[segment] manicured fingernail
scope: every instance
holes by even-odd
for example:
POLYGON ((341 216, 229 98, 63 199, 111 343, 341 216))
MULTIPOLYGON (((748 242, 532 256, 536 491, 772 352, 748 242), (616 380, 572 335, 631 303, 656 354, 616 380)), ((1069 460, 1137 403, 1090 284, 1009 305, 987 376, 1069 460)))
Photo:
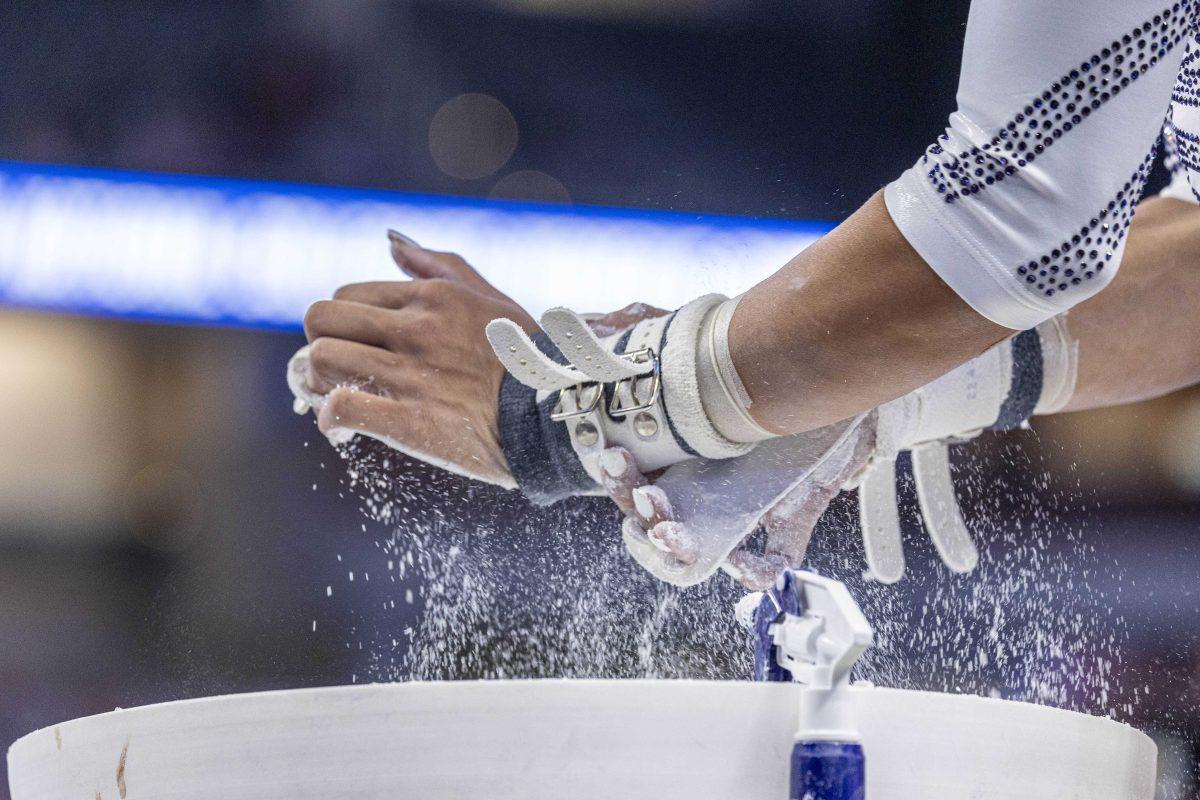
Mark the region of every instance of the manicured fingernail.
POLYGON ((637 487, 632 492, 632 498, 637 512, 645 519, 649 520, 653 518, 654 514, 654 506, 649 493, 649 487, 637 487))
POLYGON ((407 246, 417 246, 415 242, 410 238, 393 229, 387 229, 387 235, 390 241, 407 246))
POLYGON ((656 529, 652 529, 647 532, 647 536, 652 544, 659 550, 665 553, 673 553, 672 549, 667 543, 656 529))
POLYGON ((623 454, 611 449, 604 451, 601 455, 601 463, 604 470, 608 475, 614 478, 618 478, 622 476, 626 473, 628 465, 626 460, 623 454))
POLYGON ((648 534, 652 541, 661 541, 661 546, 669 550, 682 564, 693 564, 699 556, 699 545, 697 541, 684 524, 669 520, 658 523, 648 534))

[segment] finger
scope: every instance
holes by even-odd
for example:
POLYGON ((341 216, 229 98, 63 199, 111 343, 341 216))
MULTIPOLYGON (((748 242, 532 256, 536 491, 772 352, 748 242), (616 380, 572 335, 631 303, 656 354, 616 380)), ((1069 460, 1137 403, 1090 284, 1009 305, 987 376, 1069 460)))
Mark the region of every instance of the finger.
POLYGON ((345 387, 338 387, 329 393, 317 416, 318 429, 332 439, 346 440, 354 433, 364 433, 378 438, 403 442, 407 438, 396 427, 398 422, 405 419, 405 406, 395 400, 345 387))
POLYGON ((587 318, 587 322, 597 336, 608 336, 625 330, 646 319, 667 315, 668 311, 642 303, 632 303, 627 306, 614 312, 587 318))
POLYGON ((344 285, 336 290, 333 296, 334 300, 354 302, 389 309, 400 309, 411 303, 417 290, 413 281, 371 281, 344 285))
POLYGON ((743 550, 737 550, 731 554, 723 566, 724 570, 750 590, 763 590, 769 588, 781 572, 788 567, 785 559, 778 555, 761 555, 743 550))
POLYGON ((308 388, 318 394, 326 394, 341 385, 367 389, 376 393, 383 392, 402 393, 405 386, 396 380, 396 376, 406 374, 405 370, 400 369, 402 362, 401 357, 392 352, 357 342, 327 337, 315 339, 309 350, 308 367, 305 377, 308 388))
POLYGON ((860 428, 857 437, 846 445, 847 455, 835 454, 831 462, 832 468, 812 480, 806 480, 795 487, 763 516, 763 522, 768 534, 765 551, 769 554, 783 555, 791 566, 799 566, 803 560, 815 528, 825 511, 852 476, 859 472, 869 459, 873 446, 873 437, 867 428, 860 428))
POLYGON ((637 516, 632 494, 633 490, 647 483, 645 476, 638 468, 631 453, 623 447, 611 447, 601 453, 600 460, 603 472, 602 481, 605 491, 626 517, 637 516))
POLYGON ((631 540, 636 544, 641 544, 643 545, 649 541, 645 529, 633 517, 627 516, 622 520, 622 535, 627 541, 631 540))
POLYGON ((305 335, 310 343, 320 338, 325 337, 355 341, 379 347, 386 347, 389 339, 389 333, 396 328, 396 319, 394 314, 378 307, 361 303, 338 300, 323 300, 312 304, 306 313, 304 321, 305 335))
POLYGON ((323 393, 312 391, 308 378, 311 367, 309 359, 312 346, 306 345, 296 352, 288 361, 286 371, 286 382, 294 397, 293 406, 294 413, 305 414, 310 410, 320 406, 324 401, 323 393))
POLYGON ((664 552, 674 556, 681 564, 688 565, 693 564, 699 556, 700 548, 698 542, 688 530, 684 523, 672 520, 667 520, 658 523, 646 532, 650 542, 664 552))
POLYGON ((459 254, 429 250, 390 236, 392 259, 404 273, 415 279, 441 278, 476 288, 492 288, 459 254))
POLYGON ((390 241, 396 241, 416 247, 421 247, 416 241, 394 229, 387 229, 387 235, 390 241))
POLYGON ((840 483, 835 487, 816 487, 804 485, 797 487, 789 496, 772 507, 762 519, 767 532, 766 554, 783 556, 790 566, 799 566, 803 560, 816 525, 828 506, 840 489, 840 483))
POLYGON ((670 550, 665 550, 662 543, 651 538, 636 519, 627 516, 622 523, 622 536, 627 549, 636 561, 660 579, 670 581, 669 575, 676 573, 686 568, 690 562, 681 561, 670 550))
POLYGON ((652 485, 646 485, 635 488, 631 494, 637 515, 649 531, 662 522, 675 520, 674 512, 670 502, 662 488, 652 485))

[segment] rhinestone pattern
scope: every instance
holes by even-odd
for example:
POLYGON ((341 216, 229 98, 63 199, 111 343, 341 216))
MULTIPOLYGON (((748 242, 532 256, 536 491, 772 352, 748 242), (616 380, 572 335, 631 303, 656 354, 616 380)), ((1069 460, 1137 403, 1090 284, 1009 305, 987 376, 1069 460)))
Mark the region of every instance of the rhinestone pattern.
POLYGON ((1172 99, 1174 105, 1192 107, 1200 107, 1200 36, 1193 36, 1181 65, 1180 71, 1174 89, 1172 99))
POLYGON ((1039 95, 1033 98, 985 144, 954 153, 948 150, 951 138, 946 134, 928 148, 923 158, 929 181, 948 204, 970 196, 1017 173, 1103 105, 1129 86, 1179 44, 1190 32, 1193 0, 1180 0, 1110 44, 1075 68, 1070 70, 1039 95))
POLYGON ((1101 274, 1113 259, 1128 229, 1139 198, 1154 161, 1155 154, 1153 150, 1112 200, 1075 234, 1048 253, 1017 267, 1016 271, 1028 287, 1047 298, 1090 280, 1101 274))
POLYGON ((1187 169, 1193 174, 1200 174, 1200 137, 1177 127, 1169 117, 1164 127, 1164 140, 1175 162, 1175 169, 1187 169))
MULTIPOLYGON (((1175 111, 1200 108, 1200 33, 1194 33, 1180 70, 1172 96, 1172 105, 1163 127, 1163 140, 1167 155, 1167 163, 1174 174, 1184 170, 1188 175, 1188 184, 1196 201, 1200 204, 1200 192, 1196 187, 1196 179, 1200 174, 1200 136, 1177 125, 1175 121, 1175 111)), ((1195 111, 1187 111, 1189 116, 1195 115, 1195 111)))

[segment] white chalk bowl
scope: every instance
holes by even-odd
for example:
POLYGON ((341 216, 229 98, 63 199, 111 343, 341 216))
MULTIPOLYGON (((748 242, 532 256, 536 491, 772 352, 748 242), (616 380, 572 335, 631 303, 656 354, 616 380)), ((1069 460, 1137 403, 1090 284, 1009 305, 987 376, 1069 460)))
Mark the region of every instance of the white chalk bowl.
MULTIPOLYGON (((799 726, 799 687, 793 684, 674 681, 582 681, 552 680, 390 684, 272 692, 197 699, 115 711, 48 727, 19 739, 7 753, 12 800, 250 800, 328 800, 332 798, 416 800, 552 800, 786 800, 792 739, 799 726)), ((1111 720, 1032 705, 974 697, 853 686, 845 693, 866 754, 868 800, 1066 800, 1151 800, 1154 792, 1156 749, 1147 735, 1111 720)))

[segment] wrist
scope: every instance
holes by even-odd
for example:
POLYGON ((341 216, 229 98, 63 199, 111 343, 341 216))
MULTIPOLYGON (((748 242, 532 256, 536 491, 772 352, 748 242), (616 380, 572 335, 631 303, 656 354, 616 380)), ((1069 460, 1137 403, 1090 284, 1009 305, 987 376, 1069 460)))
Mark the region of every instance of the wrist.
MULTIPOLYGON (((722 459, 746 453, 754 444, 731 440, 715 425, 707 410, 712 404, 704 395, 700 365, 705 359, 712 365, 712 316, 726 298, 712 295, 697 299, 671 314, 644 319, 622 332, 599 338, 582 317, 564 308, 551 309, 541 319, 545 333, 532 339, 516 324, 503 318, 488 324, 488 337, 498 358, 511 375, 502 388, 501 432, 508 461, 518 483, 529 486, 531 495, 545 503, 561 495, 586 493, 604 480, 598 458, 607 447, 626 447, 642 471, 651 471, 694 458, 722 459), (569 463, 563 441, 569 442, 578 466, 592 479, 589 485, 569 463)), ((729 393, 716 371, 709 373, 718 391, 729 393)))
MULTIPOLYGON (((550 418, 558 398, 554 393, 538 390, 523 384, 506 372, 501 382, 498 398, 499 440, 507 467, 521 492, 535 504, 547 505, 572 496, 594 493, 600 487, 584 469, 573 447, 566 426, 550 418)), ((565 359, 545 334, 538 331, 529 338, 548 357, 565 364, 565 359)))

